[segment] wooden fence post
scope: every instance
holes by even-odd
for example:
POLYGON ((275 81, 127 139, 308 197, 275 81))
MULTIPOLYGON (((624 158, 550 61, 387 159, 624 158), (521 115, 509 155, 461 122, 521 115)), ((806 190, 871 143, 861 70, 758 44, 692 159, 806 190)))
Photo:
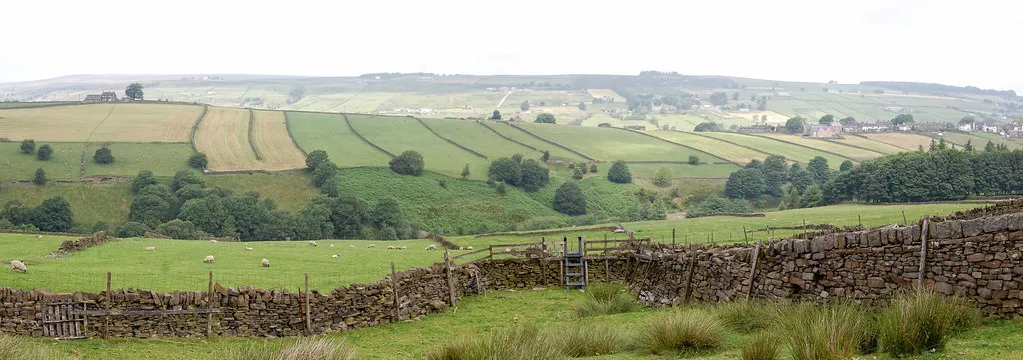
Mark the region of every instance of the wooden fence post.
POLYGON ((399 318, 399 309, 400 305, 399 300, 399 287, 396 275, 395 266, 394 262, 391 262, 391 275, 392 288, 394 295, 394 305, 393 318, 392 322, 397 322, 399 318))
POLYGON ((747 300, 749 299, 752 291, 752 288, 754 284, 756 268, 757 268, 758 259, 761 243, 758 239, 752 255, 752 262, 750 276, 750 283, 748 287, 745 295, 747 300))
POLYGON ((860 214, 856 215, 858 216, 858 222, 860 227, 862 228, 863 225, 861 216, 860 214))
POLYGON ((803 221, 803 232, 804 240, 808 240, 807 231, 807 227, 805 219, 803 221))
POLYGON ((929 220, 929 216, 925 217, 922 225, 921 226, 921 242, 920 257, 919 270, 917 282, 917 288, 922 289, 923 287, 924 273, 926 269, 926 262, 928 246, 928 236, 929 220))
POLYGON ((111 288, 111 274, 109 271, 107 274, 106 286, 105 299, 105 306, 106 314, 104 315, 104 319, 103 338, 107 339, 108 337, 109 319, 111 295, 110 296, 111 288))
POLYGON ((749 241, 747 233, 746 227, 744 224, 743 229, 744 239, 746 244, 748 245, 748 241, 749 241))
MULTIPOLYGON (((305 273, 305 326, 307 335, 312 333, 311 320, 310 297, 311 292, 309 286, 309 278, 308 273, 305 273)), ((393 268, 393 262, 392 264, 392 270, 393 268)))
POLYGON ((694 274, 697 263, 697 256, 692 243, 690 243, 689 249, 691 253, 690 260, 690 265, 686 275, 684 292, 685 290, 684 302, 688 303, 691 296, 691 284, 694 274))
POLYGON ((674 249, 676 244, 676 230, 674 227, 672 230, 672 249, 674 249))
POLYGON ((455 291, 453 282, 452 275, 451 261, 449 256, 448 249, 445 249, 444 257, 447 277, 447 282, 449 290, 449 305, 454 307, 456 303, 455 291))
POLYGON ((908 222, 906 216, 904 208, 902 211, 903 222, 903 226, 907 226, 908 224, 908 222))
POLYGON ((542 236, 539 249, 540 248, 541 252, 538 258, 538 265, 540 266, 541 274, 541 284, 546 284, 546 268, 545 264, 546 260, 547 250, 544 238, 542 236))
POLYGON ((212 336, 212 311, 214 298, 213 289, 213 271, 210 269, 208 277, 208 296, 207 329, 207 337, 212 336))

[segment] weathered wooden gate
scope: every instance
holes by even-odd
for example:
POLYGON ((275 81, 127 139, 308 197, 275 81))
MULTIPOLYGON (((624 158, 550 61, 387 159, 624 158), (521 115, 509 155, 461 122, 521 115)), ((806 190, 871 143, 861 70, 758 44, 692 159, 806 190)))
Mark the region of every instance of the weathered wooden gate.
POLYGON ((43 335, 57 339, 75 339, 88 338, 88 321, 84 312, 87 311, 87 303, 67 300, 47 303, 43 312, 43 335))

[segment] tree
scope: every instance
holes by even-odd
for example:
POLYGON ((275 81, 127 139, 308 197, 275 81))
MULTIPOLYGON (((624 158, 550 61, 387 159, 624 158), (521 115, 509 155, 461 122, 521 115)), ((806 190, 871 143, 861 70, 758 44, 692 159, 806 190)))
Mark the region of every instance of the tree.
POLYGON ((468 178, 470 175, 470 171, 469 164, 466 164, 462 171, 461 176, 463 180, 468 178))
POLYGON ((572 179, 579 180, 583 179, 586 170, 577 166, 573 168, 573 170, 572 179))
POLYGON ((598 172, 598 168, 596 163, 594 163, 590 165, 589 172, 592 173, 596 173, 598 172))
POLYGON ((526 159, 521 165, 521 179, 519 185, 524 190, 528 192, 534 192, 545 186, 549 181, 549 169, 543 166, 537 161, 533 159, 526 159))
POLYGON ((419 176, 423 173, 424 167, 424 161, 421 154, 413 150, 409 150, 404 152, 397 157, 391 160, 389 164, 391 169, 398 174, 407 175, 419 176))
POLYGON ((510 158, 516 162, 516 163, 521 164, 524 157, 522 154, 518 153, 516 153, 510 158))
POLYGON ((974 148, 972 144, 972 140, 968 140, 967 142, 963 147, 964 151, 969 152, 973 152, 974 150, 974 148))
POLYGON ((529 110, 530 106, 529 102, 528 100, 524 100, 520 105, 520 110, 524 112, 525 111, 529 110))
POLYGON ((556 120, 553 114, 547 113, 540 113, 542 114, 538 114, 534 122, 536 123, 540 123, 555 124, 556 120))
POLYGON ((333 237, 334 229, 331 219, 331 210, 328 204, 320 203, 309 203, 298 211, 296 222, 296 238, 310 240, 330 238, 333 237))
POLYGON ((320 188, 326 184, 337 175, 338 169, 336 165, 329 161, 325 162, 319 163, 315 169, 312 174, 312 182, 315 187, 320 188))
POLYGON ((114 158, 111 151, 108 147, 103 147, 96 150, 93 158, 96 163, 103 164, 109 164, 114 162, 114 158))
POLYGON ((141 84, 136 82, 131 84, 126 88, 125 92, 125 96, 133 100, 144 100, 144 96, 143 87, 141 84))
POLYGON ((40 147, 39 148, 36 155, 37 155, 37 159, 40 160, 44 161, 49 160, 52 156, 53 151, 49 144, 45 144, 40 147))
POLYGON ((206 168, 208 165, 208 159, 206 154, 201 152, 193 154, 189 157, 188 161, 188 165, 193 168, 201 170, 206 168))
POLYGON ((779 210, 785 210, 799 208, 801 205, 801 198, 798 190, 794 187, 792 187, 787 194, 783 197, 779 206, 779 210))
POLYGON ((762 171, 758 169, 741 169, 730 174, 725 186, 725 194, 730 198, 741 198, 752 199, 757 197, 764 193, 766 188, 764 175, 762 171))
POLYGON ((906 124, 915 122, 914 121, 914 119, 912 115, 908 114, 901 114, 891 119, 891 123, 896 126, 900 126, 906 124))
POLYGON ((764 176, 765 188, 765 193, 776 196, 782 196, 781 187, 786 181, 788 173, 788 165, 785 157, 774 155, 770 155, 765 160, 761 170, 764 176))
POLYGON ((34 175, 33 183, 37 185, 45 185, 48 181, 47 176, 45 172, 42 168, 37 168, 34 175))
POLYGON ((135 198, 129 206, 129 219, 132 221, 140 222, 152 227, 171 219, 173 217, 171 204, 164 199, 156 195, 146 195, 135 198))
POLYGON ((549 161, 550 157, 550 155, 549 151, 544 150, 543 154, 541 157, 541 161, 545 162, 545 163, 549 161))
POLYGON ((799 169, 791 178, 790 181, 794 190, 801 194, 806 190, 806 188, 813 184, 813 178, 811 174, 806 170, 799 169))
POLYGON ((690 155, 688 158, 688 163, 691 165, 698 165, 700 164, 700 160, 699 156, 695 155, 690 155))
POLYGON ((656 171, 654 176, 652 182, 655 186, 662 187, 670 186, 673 176, 672 172, 666 167, 662 166, 656 171))
POLYGON ((490 118, 490 120, 500 120, 502 119, 501 114, 498 110, 494 110, 490 118))
POLYGON ((588 106, 587 105, 585 102, 580 102, 578 105, 579 110, 584 111, 586 111, 588 106))
POLYGON ((175 191, 189 184, 196 184, 204 187, 205 183, 203 179, 195 172, 187 170, 183 170, 176 172, 170 184, 170 190, 175 191))
POLYGON ((608 179, 613 182, 621 184, 627 183, 631 183, 632 179, 631 174, 626 164, 623 160, 618 160, 614 162, 609 170, 608 179))
POLYGON ((404 224, 404 219, 400 205, 397 199, 393 197, 387 196, 378 201, 370 215, 370 218, 373 225, 379 229, 381 229, 387 226, 397 227, 404 224))
POLYGON ((152 171, 146 170, 141 170, 137 175, 133 181, 132 186, 132 194, 137 194, 144 188, 150 185, 159 184, 152 171))
POLYGON ((503 157, 495 160, 491 163, 488 169, 488 177, 495 180, 515 186, 521 181, 522 176, 521 169, 521 165, 513 159, 503 157))
POLYGON ((714 105, 718 106, 722 106, 728 103, 728 95, 723 92, 714 92, 709 98, 709 102, 714 105))
POLYGON ((575 182, 569 181, 561 185, 556 191, 554 199, 554 209, 559 212, 570 215, 582 215, 586 213, 586 200, 584 195, 578 186, 575 182))
POLYGON ((851 117, 846 117, 839 120, 839 123, 844 126, 850 126, 856 123, 856 119, 855 118, 850 116, 851 117))
POLYGON ((704 122, 697 125, 694 129, 694 131, 699 132, 714 132, 721 131, 720 125, 714 122, 704 122))
POLYGON ((740 97, 740 94, 738 92, 734 92, 736 93, 733 93, 732 98, 733 101, 738 101, 740 97))
POLYGON ((327 153, 323 150, 316 150, 309 153, 306 158, 305 163, 308 170, 313 171, 322 163, 330 161, 327 153))
POLYGON ((116 233, 116 237, 121 238, 135 238, 144 236, 145 232, 150 230, 147 226, 141 223, 132 221, 126 223, 117 229, 116 233))
POLYGON ((797 116, 798 117, 793 117, 787 120, 785 127, 788 132, 791 133, 796 134, 805 132, 805 119, 797 116))
POLYGON ((975 121, 976 120, 972 117, 968 116, 961 118, 958 123, 961 125, 973 124, 975 121))
POLYGON ((839 170, 843 172, 848 171, 852 169, 854 165, 852 161, 850 160, 844 160, 840 165, 839 170))
POLYGON ((830 114, 826 114, 819 119, 819 124, 824 125, 829 125, 833 123, 834 121, 834 116, 830 114))
POLYGON ((66 232, 70 231, 73 225, 73 214, 69 204, 65 198, 61 197, 57 197, 44 200, 42 204, 33 210, 31 216, 31 223, 41 231, 52 232, 66 232))
POLYGON ((820 185, 814 184, 806 188, 802 197, 800 201, 800 207, 803 208, 815 207, 821 205, 823 198, 823 194, 820 185))
POLYGON ((23 140, 20 146, 20 150, 22 153, 29 154, 34 154, 36 150, 36 145, 33 139, 27 139, 23 140))
POLYGON ((198 239, 202 232, 197 229, 194 223, 178 219, 174 219, 159 225, 155 230, 157 233, 171 237, 173 239, 181 239, 185 240, 194 239, 198 239))
POLYGON ((820 156, 816 156, 809 161, 807 165, 807 170, 811 175, 816 184, 824 184, 829 180, 831 175, 827 159, 820 156))

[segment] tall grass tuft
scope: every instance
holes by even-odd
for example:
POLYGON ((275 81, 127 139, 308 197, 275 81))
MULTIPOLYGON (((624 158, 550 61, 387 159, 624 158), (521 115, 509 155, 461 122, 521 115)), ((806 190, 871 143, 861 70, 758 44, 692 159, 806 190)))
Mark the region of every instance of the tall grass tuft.
POLYGON ((932 289, 923 289, 897 295, 892 300, 889 306, 881 313, 877 326, 879 345, 880 350, 897 356, 908 354, 916 354, 933 349, 941 349, 952 334, 975 325, 980 317, 978 311, 963 298, 945 296, 932 289))
POLYGON ((242 348, 235 352, 234 358, 240 360, 350 360, 355 359, 355 350, 349 345, 345 339, 329 338, 303 338, 288 346, 263 343, 242 348))
POLYGON ((868 317, 857 308, 851 305, 835 304, 824 307, 809 303, 795 305, 778 313, 789 342, 789 347, 795 360, 824 360, 849 358, 860 353, 861 346, 869 340, 868 330, 870 326, 868 317))
POLYGON ((625 339, 622 332, 619 328, 605 324, 596 324, 594 325, 580 325, 557 334, 557 341, 560 346, 561 352, 565 355, 573 358, 612 354, 623 351, 625 339))
POLYGON ((640 348, 651 353, 656 354, 668 351, 689 350, 704 350, 718 348, 724 335, 724 329, 713 316, 701 311, 690 310, 656 318, 645 328, 641 330, 637 342, 640 348))
POLYGON ((489 335, 475 338, 463 338, 448 342, 441 347, 427 354, 426 359, 431 360, 485 360, 496 359, 519 360, 551 360, 560 358, 561 354, 558 344, 534 325, 518 325, 509 329, 495 332, 489 335))
POLYGON ((584 298, 577 303, 574 308, 577 316, 584 317, 632 312, 638 310, 640 306, 637 300, 629 293, 627 288, 623 285, 614 283, 598 283, 587 287, 584 298))
POLYGON ((53 358, 43 348, 37 347, 22 340, 17 339, 13 337, 4 335, 0 335, 0 359, 38 360, 45 360, 53 358))
POLYGON ((746 300, 742 300, 720 304, 715 309, 715 315, 722 324, 730 330, 742 333, 753 333, 770 327, 775 320, 774 314, 776 310, 775 304, 762 301, 746 300))
POLYGON ((744 360, 775 360, 780 359, 780 344, 775 338, 765 333, 761 333, 750 339, 745 342, 742 348, 741 359, 744 360))

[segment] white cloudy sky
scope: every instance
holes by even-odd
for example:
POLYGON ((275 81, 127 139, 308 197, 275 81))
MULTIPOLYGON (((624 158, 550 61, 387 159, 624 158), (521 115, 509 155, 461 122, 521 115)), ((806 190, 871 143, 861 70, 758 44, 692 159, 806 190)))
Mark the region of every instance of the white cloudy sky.
POLYGON ((309 1, 301 0, 279 1, 11 1, 0 11, 0 82, 31 80, 73 74, 230 73, 338 76, 390 71, 481 74, 634 73, 647 69, 674 70, 685 74, 728 75, 785 80, 856 82, 866 80, 925 81, 990 88, 1023 90, 1023 78, 1015 77, 1021 46, 1023 2, 1008 0, 846 0, 605 1, 524 0, 510 1, 309 1))

